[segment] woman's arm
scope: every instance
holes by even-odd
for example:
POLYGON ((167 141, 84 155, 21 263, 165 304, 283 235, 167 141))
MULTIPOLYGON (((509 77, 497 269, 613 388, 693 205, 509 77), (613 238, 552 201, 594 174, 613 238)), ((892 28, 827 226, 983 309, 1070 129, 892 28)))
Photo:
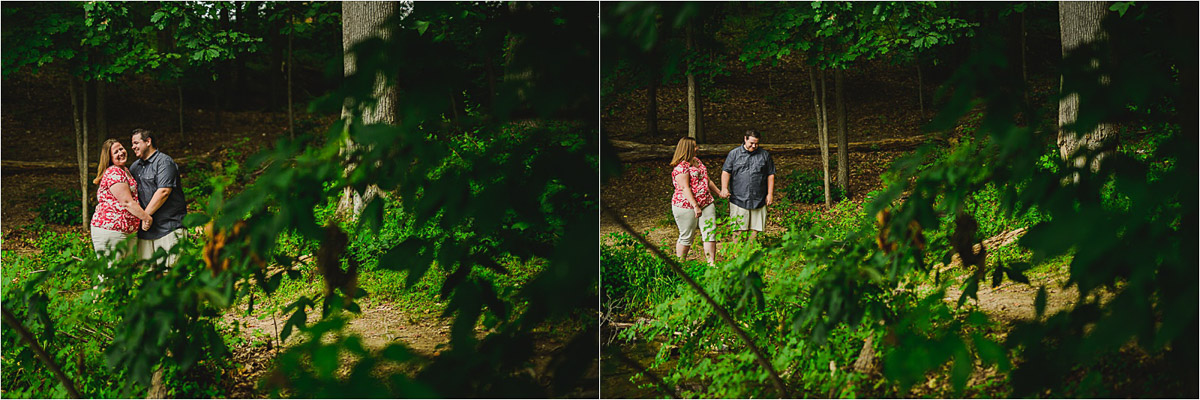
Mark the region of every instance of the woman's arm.
POLYGON ((153 217, 142 208, 132 195, 130 186, 124 182, 118 182, 111 185, 108 189, 125 208, 127 210, 135 216, 144 221, 151 221, 153 217))
POLYGON ((719 196, 722 192, 721 190, 715 183, 712 179, 707 176, 704 178, 707 180, 710 192, 711 193, 717 193, 719 196))
POLYGON ((693 207, 697 216, 700 216, 702 211, 689 185, 690 174, 686 173, 677 174, 674 179, 677 186, 682 187, 682 192, 685 198, 693 207))

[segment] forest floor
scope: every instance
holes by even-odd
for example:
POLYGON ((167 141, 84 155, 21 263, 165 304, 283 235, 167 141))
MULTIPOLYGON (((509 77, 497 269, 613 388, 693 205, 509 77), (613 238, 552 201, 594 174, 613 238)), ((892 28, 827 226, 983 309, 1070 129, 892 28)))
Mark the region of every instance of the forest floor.
MULTIPOLYGON (((108 138, 117 138, 128 147, 132 129, 144 127, 155 132, 159 149, 175 158, 228 154, 231 149, 243 155, 250 155, 273 145, 277 139, 288 135, 287 111, 215 111, 186 104, 183 111, 184 135, 179 133, 178 99, 173 89, 164 89, 151 80, 138 78, 108 85, 108 135, 91 134, 88 140, 88 163, 95 163, 99 153, 99 144, 108 138)), ((0 110, 0 159, 7 161, 50 162, 76 164, 75 136, 66 81, 55 75, 16 73, 2 80, 2 106, 0 110)), ((245 303, 230 308, 223 316, 221 324, 242 338, 231 345, 231 357, 237 369, 221 372, 220 386, 228 398, 264 398, 270 395, 262 384, 272 369, 275 356, 287 347, 301 342, 303 334, 292 334, 280 349, 275 340, 288 315, 274 314, 259 307, 249 314, 245 303)), ((35 223, 40 196, 48 188, 79 191, 79 173, 72 169, 0 170, 0 229, 4 238, 0 243, 4 251, 30 255, 39 254, 40 229, 88 235, 82 227, 35 223)), ((351 316, 345 333, 360 336, 368 350, 380 350, 393 342, 402 342, 421 358, 431 359, 448 344, 450 319, 440 318, 434 310, 411 311, 412 307, 383 300, 373 300, 363 304, 363 313, 351 316)), ((550 355, 565 345, 571 332, 534 332, 535 371, 541 371, 550 360, 550 355)), ((298 103, 297 129, 307 126, 324 127, 335 118, 310 115, 303 112, 304 104, 298 103)), ((580 388, 570 396, 596 397, 598 388, 580 388)), ((586 379, 599 380, 599 371, 594 367, 586 379)), ((309 313, 309 323, 314 322, 320 313, 309 313)))

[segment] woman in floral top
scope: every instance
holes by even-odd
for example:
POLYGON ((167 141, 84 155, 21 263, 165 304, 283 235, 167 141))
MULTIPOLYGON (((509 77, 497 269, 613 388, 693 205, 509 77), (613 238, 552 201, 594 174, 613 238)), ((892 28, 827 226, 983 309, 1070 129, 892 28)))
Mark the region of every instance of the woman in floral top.
POLYGON ((711 265, 715 264, 716 244, 715 232, 716 224, 716 216, 713 193, 720 193, 719 189, 708 176, 706 167, 697 157, 697 144, 693 138, 683 137, 679 141, 671 163, 674 192, 671 200, 672 212, 680 233, 676 246, 676 255, 681 259, 685 259, 690 249, 693 237, 697 228, 701 231, 703 246, 707 261, 711 265))
POLYGON ((114 259, 135 253, 136 237, 135 234, 143 221, 152 221, 152 216, 144 211, 139 204, 137 192, 137 183, 128 170, 128 155, 122 144, 117 139, 108 139, 101 146, 97 175, 93 182, 98 185, 97 194, 98 203, 91 220, 91 233, 94 249, 98 255, 103 256, 107 253, 115 253, 114 259))

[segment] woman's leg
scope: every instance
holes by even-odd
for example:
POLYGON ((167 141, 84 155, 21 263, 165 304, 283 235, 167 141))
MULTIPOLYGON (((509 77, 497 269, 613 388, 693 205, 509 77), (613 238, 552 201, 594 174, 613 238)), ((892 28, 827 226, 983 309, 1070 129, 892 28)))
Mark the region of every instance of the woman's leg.
POLYGON ((679 237, 676 244, 676 255, 681 260, 685 259, 689 251, 697 226, 698 221, 693 210, 672 206, 672 213, 679 230, 679 237))
POLYGON ((690 251, 690 245, 683 244, 677 242, 676 247, 676 252, 677 258, 681 259, 681 260, 685 259, 690 251))
MULTIPOLYGON (((105 229, 92 226, 90 230, 94 250, 98 258, 105 259, 108 267, 111 267, 113 261, 130 254, 130 247, 131 240, 135 235, 105 229)), ((98 276, 98 282, 104 282, 104 276, 102 272, 98 276)))
POLYGON ((703 246, 706 258, 709 265, 715 265, 716 243, 715 241, 703 241, 703 246))

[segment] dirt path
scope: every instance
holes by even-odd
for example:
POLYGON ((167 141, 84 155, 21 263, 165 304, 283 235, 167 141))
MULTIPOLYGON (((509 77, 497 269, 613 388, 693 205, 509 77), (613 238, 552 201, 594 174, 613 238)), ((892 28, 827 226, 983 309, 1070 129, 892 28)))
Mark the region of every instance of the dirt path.
MULTIPOLYGON (((259 383, 273 368, 276 354, 286 348, 294 346, 306 340, 303 334, 294 333, 279 347, 275 338, 290 314, 276 314, 246 315, 244 306, 239 306, 224 315, 223 322, 240 327, 239 334, 246 342, 232 349, 234 362, 240 366, 228 388, 230 398, 261 398, 267 396, 267 392, 259 383)), ((351 317, 345 333, 362 337, 366 349, 373 351, 379 350, 396 341, 402 342, 422 358, 430 358, 436 355, 442 345, 449 343, 449 322, 433 318, 412 315, 391 304, 380 304, 363 310, 362 314, 351 317)), ((318 322, 320 311, 309 311, 308 324, 318 322)))

